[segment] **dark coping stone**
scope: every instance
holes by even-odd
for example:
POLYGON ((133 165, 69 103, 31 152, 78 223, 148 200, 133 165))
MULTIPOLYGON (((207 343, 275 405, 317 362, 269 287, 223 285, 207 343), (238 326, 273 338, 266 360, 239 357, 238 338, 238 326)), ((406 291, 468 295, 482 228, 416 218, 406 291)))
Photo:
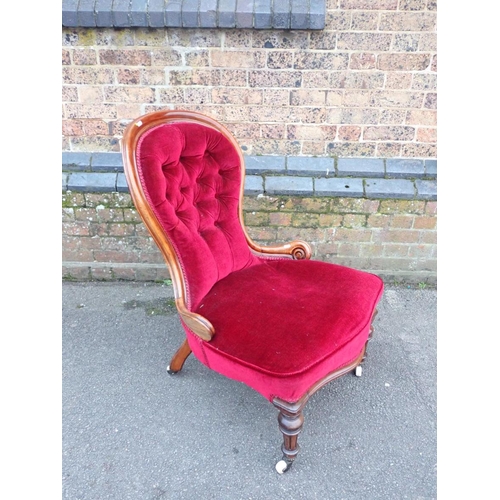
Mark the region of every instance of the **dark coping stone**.
POLYGON ((404 179, 367 179, 365 182, 365 192, 367 197, 376 198, 412 199, 415 199, 415 187, 412 181, 404 179))
POLYGON ((265 179, 265 192, 269 194, 307 195, 313 194, 313 179, 308 177, 278 176, 267 176, 265 179))
POLYGON ((363 197, 364 193, 363 186, 363 180, 354 178, 321 178, 319 179, 315 179, 314 183, 315 187, 315 194, 323 196, 332 196, 355 197, 363 197))
POLYGON ((259 176, 254 176, 250 175, 245 177, 244 193, 248 195, 260 194, 264 192, 263 183, 263 178, 259 176))

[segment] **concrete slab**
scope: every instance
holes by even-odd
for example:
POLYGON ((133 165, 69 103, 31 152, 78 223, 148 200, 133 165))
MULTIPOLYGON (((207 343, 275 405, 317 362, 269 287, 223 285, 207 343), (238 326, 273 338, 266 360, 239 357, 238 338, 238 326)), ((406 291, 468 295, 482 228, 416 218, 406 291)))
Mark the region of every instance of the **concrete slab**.
POLYGON ((436 494, 436 290, 387 286, 374 324, 375 330, 361 379, 349 374, 323 387, 306 405, 304 428, 300 436, 301 450, 293 469, 281 476, 273 470, 282 445, 274 407, 252 389, 209 370, 193 357, 189 357, 181 373, 169 377, 165 367, 185 336, 172 302, 173 293, 170 285, 121 283, 64 283, 62 288, 63 464, 63 499, 228 499, 280 500, 284 498, 366 500, 435 499, 436 494))

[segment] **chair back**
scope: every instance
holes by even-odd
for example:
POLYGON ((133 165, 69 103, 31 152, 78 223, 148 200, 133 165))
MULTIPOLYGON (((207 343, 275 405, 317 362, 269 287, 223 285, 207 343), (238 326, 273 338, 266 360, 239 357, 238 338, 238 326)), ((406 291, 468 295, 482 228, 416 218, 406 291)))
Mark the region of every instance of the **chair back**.
POLYGON ((169 266, 177 296, 184 296, 187 308, 192 311, 215 283, 234 271, 248 267, 258 262, 248 245, 243 224, 241 207, 244 179, 244 161, 240 147, 227 129, 213 119, 199 113, 184 111, 160 111, 140 117, 127 127, 121 142, 125 172, 133 200, 142 218, 163 254, 169 266))

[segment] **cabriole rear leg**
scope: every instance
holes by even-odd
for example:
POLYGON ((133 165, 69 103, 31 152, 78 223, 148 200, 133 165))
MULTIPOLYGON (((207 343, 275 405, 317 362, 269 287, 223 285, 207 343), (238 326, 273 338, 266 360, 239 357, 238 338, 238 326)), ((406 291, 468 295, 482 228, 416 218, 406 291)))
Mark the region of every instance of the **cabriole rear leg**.
POLYGON ((170 363, 167 367, 167 372, 172 375, 179 372, 182 368, 187 358, 191 353, 191 349, 186 339, 174 355, 170 363))

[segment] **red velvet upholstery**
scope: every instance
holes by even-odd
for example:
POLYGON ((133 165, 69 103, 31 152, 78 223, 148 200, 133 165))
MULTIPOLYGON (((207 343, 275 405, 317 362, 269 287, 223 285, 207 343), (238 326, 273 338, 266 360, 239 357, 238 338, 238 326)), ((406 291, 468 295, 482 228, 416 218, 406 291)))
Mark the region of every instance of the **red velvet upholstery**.
POLYGON ((145 193, 174 246, 184 269, 188 290, 188 307, 194 310, 202 298, 216 282, 232 272, 252 265, 258 262, 249 249, 238 219, 239 192, 241 180, 240 164, 238 155, 227 139, 216 130, 194 123, 172 123, 153 128, 143 134, 137 148, 137 160, 145 193))
POLYGON ((297 401, 316 382, 328 374, 354 361, 361 353, 368 337, 372 315, 383 289, 382 280, 377 276, 345 267, 312 260, 268 259, 260 258, 251 252, 240 224, 238 210, 241 179, 239 156, 229 141, 219 132, 199 124, 181 122, 160 125, 144 133, 137 146, 137 163, 142 185, 147 198, 177 253, 187 285, 187 304, 189 309, 207 318, 215 328, 215 334, 211 341, 203 341, 185 326, 189 345, 197 358, 210 368, 234 379, 244 382, 270 400, 276 396, 290 402, 297 401))

